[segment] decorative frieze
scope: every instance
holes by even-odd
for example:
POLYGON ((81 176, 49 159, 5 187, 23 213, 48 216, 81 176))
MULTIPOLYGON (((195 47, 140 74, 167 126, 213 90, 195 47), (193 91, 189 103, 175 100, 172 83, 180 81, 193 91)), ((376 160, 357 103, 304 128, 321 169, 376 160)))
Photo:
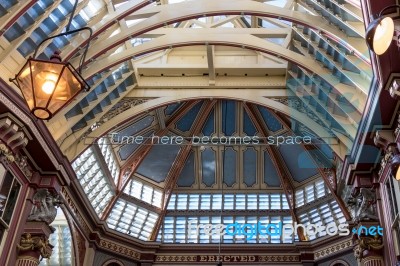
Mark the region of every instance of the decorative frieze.
POLYGON ((106 113, 96 122, 82 135, 81 139, 83 139, 87 137, 90 133, 94 131, 99 127, 106 122, 110 120, 114 117, 126 111, 135 106, 137 106, 150 100, 154 98, 139 98, 125 97, 127 98, 123 98, 117 103, 106 113))
POLYGON ((192 262, 201 263, 220 262, 227 262, 231 264, 240 263, 257 263, 262 262, 281 263, 300 262, 300 255, 257 255, 237 254, 223 254, 219 255, 157 255, 154 262, 163 263, 183 263, 192 262))
POLYGON ((76 218, 74 219, 77 224, 81 229, 87 237, 91 234, 91 230, 84 219, 83 218, 80 212, 77 208, 75 202, 74 202, 69 194, 69 193, 65 187, 62 187, 61 192, 61 194, 64 199, 64 204, 70 207, 71 215, 76 218))
POLYGON ((305 114, 311 119, 321 126, 325 128, 330 135, 335 136, 335 135, 325 123, 312 111, 305 107, 301 100, 297 97, 283 97, 279 98, 270 98, 270 99, 285 105, 298 111, 301 113, 305 114))
POLYGON ((295 255, 269 255, 267 256, 259 256, 259 262, 273 262, 277 263, 290 262, 300 262, 300 257, 295 255))
POLYGON ((333 245, 328 246, 318 250, 314 253, 314 259, 317 260, 318 260, 336 253, 340 252, 344 250, 349 249, 352 247, 352 241, 353 240, 349 239, 344 241, 333 245))
POLYGON ((135 250, 107 240, 102 239, 99 244, 100 246, 101 247, 112 252, 116 252, 120 254, 134 259, 139 260, 141 256, 141 254, 135 250))

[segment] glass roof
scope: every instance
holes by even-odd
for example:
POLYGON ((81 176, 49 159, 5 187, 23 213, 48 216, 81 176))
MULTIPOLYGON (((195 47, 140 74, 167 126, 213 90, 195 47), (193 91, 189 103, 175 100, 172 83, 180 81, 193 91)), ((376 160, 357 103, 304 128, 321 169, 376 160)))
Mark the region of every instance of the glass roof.
MULTIPOLYGON (((163 209, 168 181, 174 178, 173 191, 166 208, 165 220, 159 231, 157 240, 170 243, 211 243, 217 240, 208 238, 190 239, 178 235, 187 231, 188 220, 220 223, 221 209, 223 219, 235 221, 261 219, 266 221, 270 219, 287 223, 293 221, 287 196, 281 186, 282 179, 288 180, 295 190, 296 214, 305 224, 310 223, 311 219, 306 206, 316 202, 318 206, 325 206, 320 212, 332 212, 338 206, 318 171, 318 167, 331 167, 334 163, 333 157, 328 157, 332 152, 329 146, 309 144, 296 145, 284 144, 276 146, 267 144, 267 136, 280 136, 284 132, 289 136, 304 133, 292 131, 284 119, 270 110, 260 106, 235 101, 217 100, 199 100, 167 105, 138 116, 97 141, 73 162, 73 166, 80 182, 100 218, 106 219, 109 227, 125 234, 144 240, 150 240, 157 220, 163 209), (169 125, 163 136, 182 137, 182 145, 161 144, 160 137, 148 133, 162 130, 161 125, 169 125), (198 138, 219 136, 220 143, 192 144, 186 155, 182 156, 183 151, 194 137, 198 138), (251 138, 256 137, 260 139, 258 144, 241 143, 239 136, 251 138), (146 154, 134 169, 132 163, 146 149, 146 154), (214 216, 201 216, 198 211, 210 213, 214 216), (170 173, 179 165, 175 178, 170 173), (142 138, 142 144, 135 144, 134 140, 142 138), (223 145, 222 138, 233 143, 223 145), (316 158, 327 165, 317 165, 316 158), (118 197, 115 203, 110 200, 114 197, 118 197), (223 173, 223 185, 219 176, 223 173), (180 228, 176 224, 179 219, 180 228)), ((253 243, 292 243, 294 239, 260 239, 253 243)), ((343 214, 339 213, 327 222, 338 222, 343 220, 343 214)), ((245 243, 228 237, 225 243, 245 243)), ((326 220, 314 221, 324 225, 326 220)), ((318 144, 322 141, 315 139, 318 144)))
MULTIPOLYGON (((71 162, 77 178, 96 215, 115 231, 136 239, 169 243, 216 243, 220 239, 203 234, 192 239, 185 231, 190 220, 199 223, 251 222, 261 219, 267 221, 317 223, 342 222, 344 218, 333 189, 327 186, 325 171, 336 172, 335 166, 351 151, 372 78, 369 56, 364 41, 364 25, 360 9, 342 1, 228 1, 224 0, 180 1, 171 0, 147 1, 111 0, 108 6, 103 0, 80 0, 72 21, 71 29, 89 26, 95 31, 82 74, 91 86, 91 90, 80 95, 46 125, 63 152, 71 162), (311 136, 311 143, 295 145, 267 145, 268 137, 297 137, 311 136), (182 138, 182 144, 154 145, 154 137, 182 138), (207 143, 196 143, 194 137, 209 138, 207 143), (214 136, 216 143, 209 143, 214 136), (239 143, 246 138, 248 143, 239 143)), ((7 80, 17 73, 39 43, 47 37, 64 31, 74 4, 73 0, 39 0, 35 2, 0 1, 0 23, 3 29, 0 56, 0 77, 7 80)), ((55 39, 39 49, 39 58, 47 58, 57 49, 61 50, 61 55, 76 66, 88 36, 83 33, 55 39)), ((296 238, 236 239, 226 235, 223 240, 227 243, 292 243, 296 238)), ((67 229, 59 227, 58 236, 67 229)))

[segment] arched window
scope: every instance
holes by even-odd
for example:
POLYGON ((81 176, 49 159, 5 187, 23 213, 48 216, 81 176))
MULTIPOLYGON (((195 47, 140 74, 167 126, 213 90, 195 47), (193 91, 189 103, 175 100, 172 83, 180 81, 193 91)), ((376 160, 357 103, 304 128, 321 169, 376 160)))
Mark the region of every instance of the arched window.
POLYGON ((118 260, 114 259, 111 259, 107 261, 101 266, 124 266, 124 264, 118 260))
POLYGON ((73 265, 72 260, 73 257, 72 238, 69 226, 66 218, 61 208, 58 208, 57 216, 51 225, 55 228, 55 232, 49 236, 49 241, 54 247, 50 259, 44 259, 40 262, 40 266, 54 265, 63 266, 68 266, 73 265))
POLYGON ((329 265, 331 266, 350 266, 346 261, 342 260, 336 260, 329 265))

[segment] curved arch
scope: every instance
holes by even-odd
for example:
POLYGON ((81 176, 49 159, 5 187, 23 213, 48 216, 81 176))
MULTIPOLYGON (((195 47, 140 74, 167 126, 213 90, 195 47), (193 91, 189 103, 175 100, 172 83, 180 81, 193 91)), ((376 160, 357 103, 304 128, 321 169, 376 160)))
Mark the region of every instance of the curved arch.
MULTIPOLYGON (((250 95, 242 94, 244 95, 232 96, 229 99, 249 102, 270 108, 289 116, 303 124, 314 131, 318 136, 327 140, 327 144, 331 145, 333 151, 342 159, 351 146, 350 142, 346 143, 340 142, 332 137, 323 127, 311 119, 306 115, 285 105, 267 98, 253 97, 250 95)), ((179 102, 196 99, 203 99, 206 97, 195 97, 183 95, 176 96, 162 97, 148 101, 140 105, 135 106, 124 112, 123 112, 109 120, 103 124, 86 137, 90 139, 95 139, 106 134, 115 128, 127 122, 130 118, 138 115, 147 110, 153 109, 176 102, 179 102)), ((88 143, 83 140, 78 141, 80 137, 73 135, 66 139, 61 147, 62 150, 71 162, 88 147, 88 143)), ((226 98, 226 97, 214 97, 217 98, 226 98)))
POLYGON ((340 259, 338 260, 336 260, 332 262, 329 266, 350 266, 350 265, 347 261, 340 259))
POLYGON ((101 265, 103 266, 107 266, 111 265, 109 266, 113 265, 112 266, 116 265, 120 266, 124 266, 124 265, 120 260, 114 259, 110 259, 106 261, 101 265))
MULTIPOLYGON (((150 42, 125 50, 120 53, 110 56, 98 61, 86 70, 83 74, 84 78, 90 78, 96 74, 130 59, 135 56, 141 55, 152 52, 175 47, 197 45, 220 45, 240 47, 278 56, 297 65, 298 65, 323 79, 334 88, 350 102, 358 100, 365 103, 366 93, 366 88, 359 84, 354 83, 358 89, 358 91, 350 86, 341 83, 333 77, 332 73, 327 69, 320 66, 315 60, 309 59, 302 55, 286 49, 281 46, 268 41, 262 40, 257 37, 249 35, 245 35, 245 39, 242 35, 234 34, 224 34, 222 39, 221 34, 209 34, 205 36, 193 33, 182 36, 173 34, 164 36, 157 38, 150 42)), ((363 110, 363 105, 355 106, 361 113, 363 110)))
MULTIPOLYGON (((297 11, 291 10, 249 0, 241 1, 218 1, 208 0, 206 1, 196 1, 184 2, 172 5, 166 5, 149 8, 144 12, 150 17, 143 21, 102 42, 98 43, 88 52, 87 59, 95 58, 112 48, 117 46, 127 40, 133 38, 157 28, 164 27, 165 25, 206 16, 229 15, 249 15, 282 19, 303 25, 317 30, 334 40, 354 51, 364 60, 368 62, 368 50, 365 44, 362 50, 355 48, 360 46, 360 42, 356 40, 352 40, 345 34, 338 29, 332 26, 325 20, 320 17, 297 11)), ((66 56, 68 60, 72 55, 71 53, 66 56)))

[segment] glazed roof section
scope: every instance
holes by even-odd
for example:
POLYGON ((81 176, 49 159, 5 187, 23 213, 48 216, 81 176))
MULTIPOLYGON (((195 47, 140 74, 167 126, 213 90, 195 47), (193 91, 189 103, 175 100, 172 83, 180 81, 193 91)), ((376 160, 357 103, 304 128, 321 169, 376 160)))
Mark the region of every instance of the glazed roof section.
MULTIPOLYGON (((177 193, 220 192, 222 183, 220 176, 233 195, 243 190, 254 190, 255 195, 269 189, 282 194, 282 178, 289 181, 296 192, 296 208, 301 208, 311 202, 320 202, 321 184, 321 169, 336 164, 335 156, 343 159, 352 147, 372 77, 368 51, 363 40, 364 30, 360 8, 345 1, 322 1, 314 0, 280 1, 200 1, 80 0, 72 23, 73 29, 85 26, 93 27, 95 38, 92 42, 83 74, 91 85, 91 91, 80 95, 51 121, 47 125, 64 154, 71 160, 82 188, 97 215, 115 229, 143 240, 156 238, 158 229, 156 220, 165 214, 173 179, 177 185, 177 193), (311 151, 301 146, 284 146, 271 150, 257 146, 202 147, 156 146, 147 149, 139 145, 110 145, 113 140, 105 135, 115 130, 117 138, 124 135, 140 135, 148 137, 156 133, 187 137, 196 134, 224 136, 285 135, 301 134, 329 139, 329 145, 314 143, 311 151), (143 161, 132 168, 132 158, 144 152, 143 161), (227 101, 212 101, 213 97, 220 98, 235 98, 244 102, 227 101), (185 162, 178 171, 172 167, 175 161, 185 162), (124 209, 130 210, 129 219, 120 219, 124 209), (291 160, 293 153, 301 161, 291 160), (238 90, 231 92, 232 85, 238 90)), ((67 24, 74 2, 69 0, 56 0, 20 1, 12 0, 0 3, 0 76, 5 80, 15 75, 43 38, 62 32, 67 24)), ((47 58, 58 48, 75 66, 88 35, 83 34, 58 38, 39 50, 40 58, 47 58)))

